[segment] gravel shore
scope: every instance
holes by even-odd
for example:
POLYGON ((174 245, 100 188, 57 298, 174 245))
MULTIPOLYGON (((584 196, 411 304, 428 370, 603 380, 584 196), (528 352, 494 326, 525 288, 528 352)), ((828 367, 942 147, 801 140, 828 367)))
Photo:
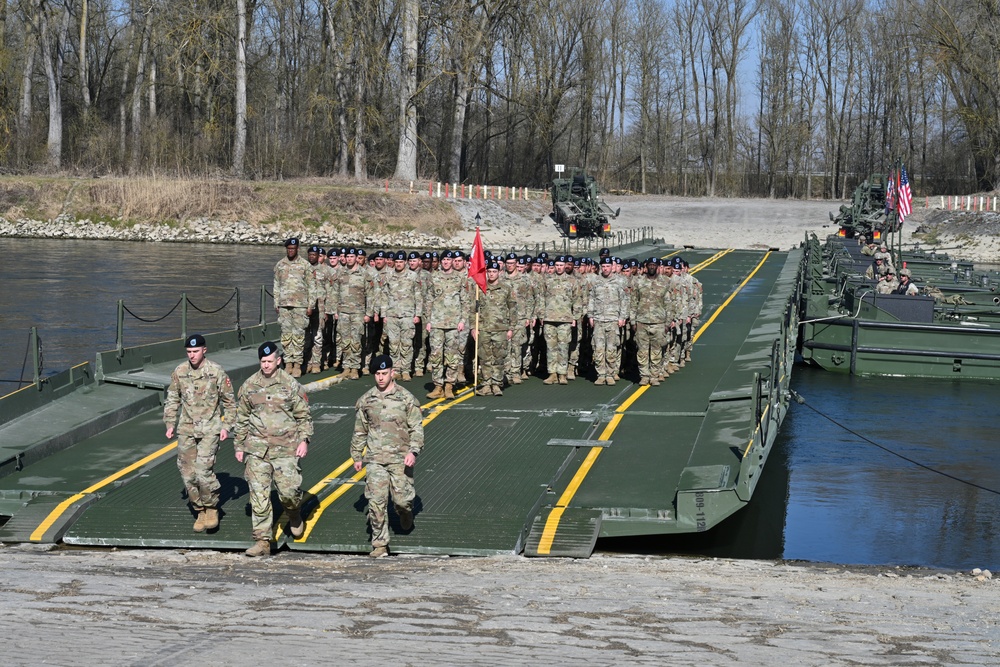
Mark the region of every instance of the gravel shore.
POLYGON ((62 664, 157 665, 196 661, 205 664, 310 663, 333 650, 359 664, 446 665, 524 664, 530 660, 552 665, 985 665, 1000 662, 999 596, 994 580, 963 573, 714 559, 596 556, 588 560, 531 560, 515 556, 484 558, 399 557, 374 561, 362 556, 305 555, 287 552, 260 561, 230 553, 135 550, 76 551, 24 545, 0 549, 0 615, 7 630, 4 651, 5 665, 62 664))

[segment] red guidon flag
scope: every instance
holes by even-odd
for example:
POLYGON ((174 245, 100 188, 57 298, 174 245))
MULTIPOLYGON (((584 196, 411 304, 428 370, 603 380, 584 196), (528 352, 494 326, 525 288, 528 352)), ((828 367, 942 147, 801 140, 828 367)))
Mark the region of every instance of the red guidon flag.
POLYGON ((487 284, 485 255, 480 234, 479 228, 477 227, 469 264, 468 265, 468 274, 471 279, 475 281, 481 290, 485 293, 487 284))

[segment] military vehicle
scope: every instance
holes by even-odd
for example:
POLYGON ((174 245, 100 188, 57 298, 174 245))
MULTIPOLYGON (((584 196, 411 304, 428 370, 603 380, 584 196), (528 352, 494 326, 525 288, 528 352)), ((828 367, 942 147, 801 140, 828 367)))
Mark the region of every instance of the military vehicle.
POLYGON ((587 175, 585 170, 574 168, 569 178, 554 178, 551 191, 553 206, 552 216, 568 239, 583 236, 609 237, 611 233, 610 219, 617 218, 621 209, 614 210, 600 197, 598 187, 593 176, 587 175))
POLYGON ((839 225, 838 236, 849 239, 864 236, 870 241, 878 241, 884 235, 894 231, 896 224, 896 215, 886 216, 886 193, 887 185, 885 177, 879 173, 871 176, 855 189, 850 206, 842 205, 837 216, 830 212, 830 219, 839 225))

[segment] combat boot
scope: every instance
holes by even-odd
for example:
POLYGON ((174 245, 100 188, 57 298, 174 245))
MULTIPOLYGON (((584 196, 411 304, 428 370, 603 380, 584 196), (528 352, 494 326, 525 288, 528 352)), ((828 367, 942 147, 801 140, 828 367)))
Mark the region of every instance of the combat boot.
POLYGON ((409 381, 413 378, 412 377, 410 373, 406 371, 404 371, 401 376, 401 380, 404 381, 409 381))
POLYGON ((444 389, 444 397, 447 399, 454 399, 455 397, 453 389, 454 389, 454 385, 451 383, 446 383, 444 389))
POLYGON ((492 389, 490 385, 483 385, 474 391, 477 396, 487 396, 492 395, 492 389))
POLYGON ((372 551, 370 552, 369 557, 377 559, 380 558, 387 557, 389 554, 387 546, 381 546, 377 547, 374 547, 372 551))
POLYGON ((652 386, 659 386, 661 382, 658 378, 654 376, 649 381, 649 385, 652 386))
POLYGON ((606 384, 606 378, 600 375, 594 383, 596 385, 601 386, 606 384))
POLYGON ((308 373, 320 373, 321 371, 321 366, 317 363, 310 363, 308 369, 308 373))
POLYGON ((414 376, 417 377, 423 377, 424 375, 424 371, 422 367, 418 367, 415 371, 414 376))
POLYGON ((444 397, 443 386, 439 384, 435 384, 433 390, 427 394, 427 399, 436 399, 444 397))
POLYGON ((196 532, 204 532, 206 529, 206 511, 202 509, 201 510, 197 510, 197 514, 195 522, 192 529, 196 532))
POLYGON ((544 381, 543 379, 543 384, 550 385, 558 383, 558 376, 554 373, 550 373, 548 377, 544 381))
POLYGON ((616 378, 612 376, 610 376, 604 379, 606 379, 606 384, 610 386, 612 386, 616 384, 616 378))
POLYGON ((257 557, 270 555, 271 549, 269 540, 257 540, 254 545, 245 551, 245 555, 249 557, 257 557))
POLYGON ((567 380, 575 380, 576 377, 575 373, 574 368, 572 365, 568 367, 566 376, 567 380))
POLYGON ((291 369, 290 373, 293 377, 297 378, 301 377, 302 373, 301 363, 291 363, 291 369))
POLYGON ((205 509, 202 515, 204 518, 204 529, 210 531, 219 527, 219 513, 218 508, 210 507, 205 509))
POLYGON ((510 377, 510 383, 515 385, 522 384, 522 376, 518 373, 513 373, 510 377))
POLYGON ((650 385, 650 379, 647 377, 642 377, 639 382, 639 386, 646 386, 650 385))
POLYGON ((563 385, 569 384, 568 383, 567 375, 561 375, 563 374, 559 375, 558 376, 558 384, 563 385))
POLYGON ((497 396, 502 396, 503 394, 501 386, 497 384, 492 384, 491 387, 492 395, 497 396))
POLYGON ((299 509, 287 511, 289 519, 288 524, 288 533, 292 535, 295 538, 300 538, 304 533, 304 523, 299 509))

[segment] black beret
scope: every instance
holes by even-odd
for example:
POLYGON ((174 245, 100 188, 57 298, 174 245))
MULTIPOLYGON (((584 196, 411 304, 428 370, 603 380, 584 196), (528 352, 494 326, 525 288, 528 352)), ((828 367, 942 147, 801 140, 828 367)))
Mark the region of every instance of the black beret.
POLYGON ((357 255, 357 249, 353 247, 349 247, 344 254, 349 255, 357 255))
POLYGON ((530 260, 530 259, 524 257, 520 257, 517 261, 519 265, 523 265, 527 264, 530 260))
POLYGON ((570 262, 574 262, 575 260, 574 256, 570 255, 566 255, 565 260, 563 261, 570 262))
POLYGON ((437 258, 440 256, 438 251, 434 251, 431 253, 432 257, 433 258, 437 258))
POLYGON ((564 263, 568 260, 567 259, 565 255, 560 255, 556 257, 554 261, 564 263))
POLYGON ((603 256, 600 261, 601 266, 602 265, 609 265, 613 264, 613 259, 609 256, 603 256))
POLYGON ((455 255, 454 251, 449 250, 444 252, 443 257, 444 258, 452 259, 456 256, 455 255))
POLYGON ((486 268, 488 269, 495 270, 500 270, 500 265, 497 261, 492 261, 487 264, 486 268))
POLYGON ((383 250, 379 250, 375 252, 374 257, 377 258, 385 258, 387 253, 383 250))
POLYGON ((619 257, 613 257, 612 259, 614 263, 620 265, 623 263, 621 258, 619 257))
MULTIPOLYGON (((406 258, 410 260, 415 259, 420 259, 421 257, 420 253, 419 253, 415 251, 411 251, 406 258)), ((429 254, 425 252, 425 256, 429 258, 429 254)))
POLYGON ((336 248, 331 248, 328 254, 329 256, 333 257, 338 256, 342 253, 336 248))
POLYGON ((278 346, 275 342, 269 341, 262 344, 258 349, 258 357, 259 359, 277 352, 278 346))
POLYGON ((465 258, 465 254, 460 250, 455 250, 454 253, 454 257, 457 258, 465 258))
POLYGON ((320 249, 319 246, 315 245, 311 245, 308 249, 309 254, 310 253, 319 253, 320 249))
POLYGON ((187 337, 185 341, 185 348, 191 348, 202 347, 206 346, 206 341, 204 337, 200 334, 195 334, 187 337))
POLYGON ((318 249, 318 253, 321 255, 325 255, 327 254, 325 249, 323 247, 319 247, 318 249))
POLYGON ((540 258, 546 260, 548 259, 548 255, 547 252, 543 251, 537 256, 540 258))
POLYGON ((555 266, 556 260, 549 260, 547 263, 548 266, 553 267, 555 266))
POLYGON ((511 252, 506 255, 505 259, 508 260, 517 260, 519 259, 517 254, 513 252, 511 252))
POLYGON ((366 252, 363 248, 359 248, 358 250, 357 248, 356 254, 359 256, 366 256, 366 252))
POLYGON ((434 255, 429 251, 427 251, 423 253, 423 259, 432 259, 434 255))
POLYGON ((600 249, 599 254, 601 257, 610 255, 610 251, 608 247, 604 247, 600 249))
POLYGON ((290 246, 298 247, 299 243, 299 239, 294 237, 288 239, 284 242, 284 246, 287 247, 292 247, 290 246))
POLYGON ((577 259, 578 260, 574 260, 573 263, 574 267, 580 267, 581 265, 581 260, 577 259))
POLYGON ((373 373, 380 370, 392 369, 393 363, 391 357, 383 354, 384 355, 379 355, 372 359, 370 369, 373 373))

